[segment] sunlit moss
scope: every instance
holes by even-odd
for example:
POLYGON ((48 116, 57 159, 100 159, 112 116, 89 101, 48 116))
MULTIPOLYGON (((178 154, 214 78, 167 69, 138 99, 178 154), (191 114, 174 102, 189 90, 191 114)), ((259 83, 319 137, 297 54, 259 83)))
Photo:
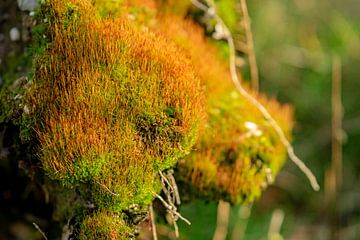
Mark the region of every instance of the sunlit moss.
MULTIPOLYGON (((185 21, 176 16, 160 15, 158 31, 174 41, 191 55, 192 63, 197 70, 202 83, 206 88, 206 94, 208 118, 206 128, 194 148, 193 152, 178 164, 178 179, 189 188, 187 189, 191 194, 214 199, 226 199, 233 203, 238 203, 255 200, 261 193, 264 188, 273 181, 277 173, 285 161, 286 157, 286 151, 274 129, 256 108, 235 90, 230 77, 227 64, 220 56, 216 48, 207 42, 201 29, 189 21, 185 21)), ((268 109, 289 136, 292 128, 292 112, 288 106, 281 106, 274 100, 269 100, 262 95, 254 93, 252 94, 268 109)))
MULTIPOLYGON (((158 172, 174 167, 178 163, 178 178, 183 187, 198 196, 229 200, 234 203, 254 200, 273 179, 284 162, 286 153, 273 129, 254 106, 235 91, 229 75, 227 63, 205 38, 202 30, 189 20, 183 20, 183 10, 177 15, 168 15, 177 2, 145 1, 120 1, 112 3, 100 0, 54 0, 45 2, 39 12, 41 31, 46 39, 42 41, 35 61, 34 80, 27 98, 30 114, 35 120, 33 126, 39 146, 38 156, 46 173, 63 191, 55 201, 59 218, 65 218, 71 212, 82 212, 87 214, 80 227, 80 239, 121 239, 129 237, 130 230, 119 215, 133 204, 145 206, 151 203, 161 188, 158 172), (61 198, 75 198, 77 206, 61 205, 61 198), (92 210, 85 210, 84 203, 92 205, 92 210), (119 226, 115 232, 110 229, 119 226)), ((291 110, 254 93, 254 95, 270 110, 288 135, 291 129, 291 110)))
POLYGON ((153 198, 153 193, 160 190, 157 175, 158 171, 174 166, 178 159, 189 153, 194 143, 204 115, 202 91, 188 60, 175 46, 161 38, 149 33, 139 32, 127 19, 100 17, 90 1, 75 1, 57 0, 44 2, 41 13, 48 18, 43 23, 47 30, 49 41, 45 51, 37 56, 35 66, 34 82, 28 98, 31 103, 31 114, 36 117, 35 129, 39 143, 39 157, 45 170, 50 177, 67 187, 82 186, 91 190, 89 194, 98 207, 116 210, 124 209, 131 204, 149 204, 153 198))
POLYGON ((80 240, 99 240, 97 239, 105 240, 109 240, 120 239, 118 240, 127 239, 133 239, 134 235, 130 233, 132 232, 130 227, 126 225, 124 221, 121 217, 115 214, 109 213, 105 211, 101 211, 93 214, 94 215, 86 216, 85 218, 81 223, 78 238, 80 240))

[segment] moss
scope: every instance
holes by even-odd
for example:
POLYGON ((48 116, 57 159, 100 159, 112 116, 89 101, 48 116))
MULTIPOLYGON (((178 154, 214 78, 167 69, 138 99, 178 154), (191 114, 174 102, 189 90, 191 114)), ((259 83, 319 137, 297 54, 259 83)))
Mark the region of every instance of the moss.
MULTIPOLYGON (((34 48, 36 56, 34 65, 33 84, 29 90, 24 102, 29 108, 29 114, 23 118, 23 122, 30 126, 38 143, 37 154, 44 170, 54 185, 54 201, 57 219, 66 219, 74 213, 80 223, 78 239, 125 239, 132 236, 132 227, 124 215, 134 203, 142 208, 154 201, 154 193, 160 193, 161 187, 158 172, 174 167, 178 163, 177 179, 183 184, 180 189, 185 189, 197 196, 228 200, 234 203, 253 201, 272 180, 285 161, 286 153, 273 129, 258 111, 234 90, 228 71, 228 66, 217 49, 205 39, 203 30, 188 20, 183 19, 184 9, 188 7, 189 2, 157 1, 158 7, 168 9, 161 13, 156 11, 155 2, 148 0, 111 2, 99 0, 49 0, 44 3, 39 11, 40 25, 33 30, 36 34, 34 48), (178 3, 182 6, 179 15, 168 15, 178 3), (75 204, 63 204, 65 198, 71 199, 75 204), (90 202, 92 209, 85 207, 90 202)), ((269 109, 289 136, 292 125, 290 110, 263 96, 251 93, 269 109)), ((221 8, 228 9, 227 0, 221 8)))
MULTIPOLYGON (((237 93, 232 84, 226 62, 222 61, 218 49, 210 44, 203 36, 203 31, 191 22, 183 21, 180 17, 171 15, 161 15, 159 20, 161 24, 157 25, 157 30, 175 42, 186 52, 190 53, 193 66, 197 69, 202 84, 206 89, 206 97, 208 118, 206 128, 202 133, 190 155, 186 156, 178 165, 177 179, 182 183, 183 189, 194 196, 216 199, 225 199, 233 203, 251 202, 258 198, 265 187, 271 183, 286 159, 286 151, 274 130, 257 109, 243 97, 237 93)), ((287 106, 281 106, 274 100, 270 100, 262 95, 252 93, 271 113, 280 124, 284 131, 289 135, 292 127, 291 109, 287 106)))
MULTIPOLYGON (((94 208, 104 211, 120 212, 135 204, 142 206, 150 204, 154 198, 154 193, 159 193, 161 187, 157 171, 173 167, 178 159, 188 154, 197 137, 199 129, 204 119, 204 98, 199 79, 195 75, 188 59, 177 47, 163 38, 139 30, 137 25, 119 17, 100 15, 90 1, 57 0, 44 2, 38 16, 44 17, 36 31, 38 35, 46 33, 45 43, 40 36, 34 70, 34 82, 26 98, 30 109, 30 116, 37 120, 32 124, 39 144, 37 153, 44 170, 51 179, 65 190, 64 197, 76 188, 76 196, 84 202, 89 201, 94 204, 94 208)), ((74 210, 72 206, 59 207, 64 216, 74 210)))
POLYGON ((176 1, 178 0, 156 0, 156 1, 160 8, 162 13, 168 13, 175 14, 181 16, 185 16, 190 8, 192 7, 192 4, 190 0, 176 1))
POLYGON ((237 10, 235 10, 239 8, 239 1, 235 0, 215 0, 215 5, 216 3, 218 13, 225 23, 233 33, 238 31, 237 27, 240 20, 240 17, 237 10))
POLYGON ((122 239, 133 239, 132 231, 130 227, 126 225, 125 221, 119 216, 115 214, 109 213, 105 211, 100 211, 89 216, 85 217, 80 226, 79 234, 77 239, 84 240, 99 240, 97 239, 105 240, 109 239, 110 240, 117 239, 121 240, 122 239))
MULTIPOLYGON (((225 199, 233 203, 251 202, 258 198, 265 187, 272 182, 278 171, 285 161, 286 157, 286 151, 279 139, 277 135, 267 121, 263 119, 260 113, 254 109, 252 105, 248 104, 246 100, 235 93, 230 91, 224 93, 223 97, 216 99, 217 104, 213 105, 209 112, 208 128, 196 146, 197 151, 195 151, 180 162, 178 178, 182 181, 190 185, 190 187, 195 189, 190 191, 201 197, 209 197, 213 199, 225 199), (257 129, 251 129, 252 126, 257 129)), ((270 101, 270 103, 263 102, 263 104, 273 111, 277 115, 281 114, 286 117, 290 112, 285 108, 281 109, 270 101)), ((281 124, 288 134, 291 128, 291 123, 281 124)))

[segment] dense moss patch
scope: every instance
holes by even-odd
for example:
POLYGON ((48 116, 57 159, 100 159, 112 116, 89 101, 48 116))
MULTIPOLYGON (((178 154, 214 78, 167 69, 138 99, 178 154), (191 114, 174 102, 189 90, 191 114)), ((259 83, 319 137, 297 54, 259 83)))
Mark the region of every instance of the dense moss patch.
MULTIPOLYGON (((208 117, 206 127, 199 138, 192 152, 178 163, 178 180, 182 182, 185 190, 184 194, 215 199, 224 199, 236 204, 253 201, 261 195, 262 190, 272 183, 277 173, 286 160, 286 150, 273 128, 257 109, 235 90, 232 84, 227 65, 221 57, 217 48, 209 44, 204 37, 203 29, 189 21, 185 21, 178 16, 159 14, 159 24, 156 29, 177 44, 191 55, 192 63, 197 70, 201 83, 206 89, 206 100, 208 117)), ((271 100, 260 94, 252 93, 272 114, 289 137, 292 127, 292 112, 290 106, 282 106, 274 100, 271 100)))
POLYGON ((133 234, 131 234, 131 229, 124 221, 120 216, 103 211, 101 211, 85 217, 81 224, 79 233, 78 238, 80 240, 96 240, 98 239, 107 240, 120 239, 118 240, 127 239, 135 239, 133 234))
POLYGON ((188 154, 196 139, 198 130, 204 118, 203 92, 186 56, 173 45, 165 40, 150 33, 140 32, 126 19, 100 16, 90 1, 55 0, 45 2, 39 12, 44 18, 41 24, 41 29, 45 28, 47 33, 46 46, 42 45, 43 50, 38 52, 35 63, 34 82, 28 96, 31 116, 37 117, 34 127, 39 144, 38 155, 45 171, 51 178, 67 188, 79 188, 79 194, 84 193, 84 198, 89 199, 95 204, 96 208, 122 211, 132 204, 146 205, 153 201, 153 192, 159 192, 160 188, 157 173, 162 170, 173 167, 178 159, 188 154))

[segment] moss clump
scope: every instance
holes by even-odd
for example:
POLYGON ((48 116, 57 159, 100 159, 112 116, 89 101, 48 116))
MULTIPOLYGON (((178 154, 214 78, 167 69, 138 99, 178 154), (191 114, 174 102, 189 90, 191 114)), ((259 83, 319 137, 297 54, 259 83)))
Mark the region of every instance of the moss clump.
MULTIPOLYGON (((286 151, 275 131, 256 108, 242 96, 238 94, 232 85, 226 62, 222 61, 217 50, 204 39, 202 30, 189 21, 185 21, 176 16, 160 15, 158 31, 176 43, 191 55, 192 63, 198 71, 201 82, 206 88, 206 95, 208 118, 206 128, 193 149, 197 149, 178 163, 178 179, 187 186, 186 190, 193 195, 215 199, 224 199, 234 203, 239 203, 255 200, 266 186, 271 183, 286 159, 286 151)), ((261 95, 254 93, 252 94, 268 109, 282 127, 285 133, 289 135, 292 128, 291 109, 287 106, 280 106, 276 101, 267 99, 261 95)))
MULTIPOLYGON (((234 203, 252 202, 259 197, 263 189, 272 183, 277 173, 285 161, 286 157, 286 151, 275 131, 269 123, 243 98, 234 91, 225 92, 225 94, 217 99, 217 104, 214 104, 209 110, 209 116, 208 127, 201 139, 196 146, 197 151, 195 151, 184 159, 179 165, 179 174, 181 179, 191 185, 196 195, 208 197, 215 199, 224 199, 234 203)), ((281 114, 284 119, 289 118, 290 114, 289 108, 285 107, 280 108, 278 104, 273 101, 268 101, 264 99, 263 104, 274 113, 278 115, 281 114)), ((283 122, 282 126, 288 133, 291 128, 291 122, 283 122)))
POLYGON ((30 113, 37 119, 34 127, 39 143, 39 157, 44 169, 52 179, 69 188, 79 187, 79 192, 90 196, 96 207, 119 211, 125 209, 131 204, 149 204, 153 198, 153 193, 160 190, 157 172, 175 165, 178 159, 188 154, 195 140, 204 115, 202 91, 188 60, 175 46, 161 38, 149 33, 140 32, 125 19, 110 17, 100 17, 90 1, 84 0, 56 0, 44 2, 40 12, 47 20, 42 22, 46 29, 48 40, 45 50, 40 52, 36 59, 33 85, 28 96, 31 106, 30 113))
MULTIPOLYGON (((256 109, 234 90, 228 71, 228 67, 215 48, 205 40, 203 31, 191 22, 178 16, 168 15, 177 4, 173 1, 157 1, 158 6, 167 8, 165 13, 157 12, 154 1, 119 1, 114 5, 102 0, 49 0, 44 2, 38 14, 40 24, 34 33, 40 35, 37 39, 33 83, 26 97, 29 114, 23 119, 36 119, 31 123, 38 146, 38 156, 44 170, 53 182, 51 193, 55 195, 55 218, 63 220, 74 216, 80 225, 77 237, 81 239, 124 239, 132 237, 132 227, 124 219, 124 215, 134 204, 142 209, 153 201, 155 193, 160 193, 161 187, 158 172, 171 168, 178 162, 178 179, 183 185, 180 189, 186 189, 197 196, 228 200, 234 203, 254 200, 278 172, 285 159, 285 150, 271 126, 256 109), (74 204, 63 204, 64 199, 71 199, 74 204)), ((287 135, 291 129, 290 110, 257 94, 257 99, 263 103, 280 123, 287 135)), ((189 2, 184 1, 181 8, 181 15, 189 2)))
POLYGON ((80 228, 78 238, 80 240, 99 240, 97 239, 106 240, 111 240, 118 239, 116 240, 129 239, 133 239, 134 235, 131 233, 131 229, 120 216, 104 211, 99 211, 90 216, 86 216, 82 222, 81 221, 80 228))

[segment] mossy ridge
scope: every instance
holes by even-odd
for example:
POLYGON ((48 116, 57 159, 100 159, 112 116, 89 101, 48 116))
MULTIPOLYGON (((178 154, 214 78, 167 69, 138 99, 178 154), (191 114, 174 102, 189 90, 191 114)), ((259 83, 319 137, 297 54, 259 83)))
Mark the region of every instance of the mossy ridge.
MULTIPOLYGON (((42 22, 42 28, 46 30, 48 40, 45 47, 39 52, 35 62, 34 83, 27 98, 31 105, 30 114, 37 117, 34 126, 39 143, 39 157, 45 170, 50 177, 69 191, 74 188, 81 200, 91 202, 95 208, 103 211, 120 212, 126 209, 132 204, 147 205, 153 200, 153 192, 159 193, 161 187, 157 174, 159 170, 173 167, 177 160, 189 152, 196 139, 205 114, 201 86, 190 66, 189 60, 173 45, 164 39, 153 34, 141 32, 125 19, 100 17, 89 0, 55 0, 45 2, 40 11, 48 20, 42 22)), ((68 213, 66 208, 61 212, 68 213)))

